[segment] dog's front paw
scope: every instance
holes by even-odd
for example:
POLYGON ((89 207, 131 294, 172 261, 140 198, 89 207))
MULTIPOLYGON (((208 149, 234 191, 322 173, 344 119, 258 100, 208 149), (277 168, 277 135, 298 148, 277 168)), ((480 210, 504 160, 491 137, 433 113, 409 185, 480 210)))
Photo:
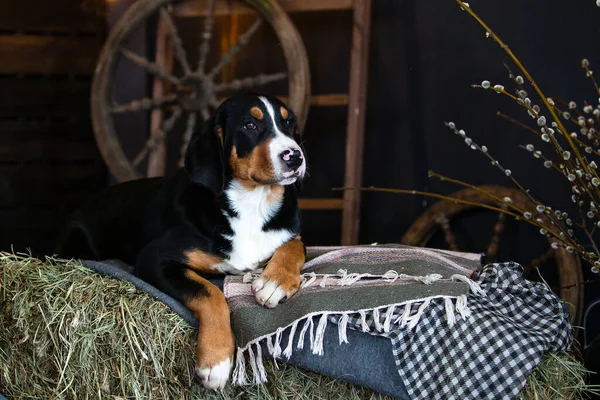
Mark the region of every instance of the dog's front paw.
POLYGON ((228 358, 212 366, 204 365, 206 366, 196 366, 196 373, 201 380, 205 388, 211 390, 221 390, 225 387, 230 375, 233 363, 231 358, 228 358))
POLYGON ((259 278, 252 283, 252 290, 258 303, 269 308, 274 308, 282 302, 291 297, 298 291, 301 279, 299 274, 287 270, 283 268, 277 268, 270 264, 264 271, 259 278))

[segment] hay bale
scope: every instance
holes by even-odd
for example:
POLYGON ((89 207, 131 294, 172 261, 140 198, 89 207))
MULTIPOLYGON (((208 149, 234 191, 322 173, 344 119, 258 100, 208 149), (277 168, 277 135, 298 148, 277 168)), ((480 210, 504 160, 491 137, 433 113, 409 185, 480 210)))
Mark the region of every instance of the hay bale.
MULTIPOLYGON (((239 397, 268 399, 299 398, 339 398, 348 399, 385 398, 366 389, 282 364, 278 370, 270 363, 266 363, 270 379, 266 385, 243 388, 228 386, 223 393, 206 392, 194 376, 194 361, 196 330, 165 306, 126 282, 99 275, 82 266, 79 262, 48 259, 43 262, 33 258, 2 253, 0 257, 0 378, 0 392, 11 399, 32 398, 74 398, 211 399, 239 397)), ((536 371, 523 398, 579 398, 584 372, 579 362, 554 356, 552 363, 538 380, 536 371), (540 391, 542 387, 549 397, 544 397, 540 391), (564 375, 565 362, 570 363, 564 375), (562 377, 570 377, 568 385, 562 377)))

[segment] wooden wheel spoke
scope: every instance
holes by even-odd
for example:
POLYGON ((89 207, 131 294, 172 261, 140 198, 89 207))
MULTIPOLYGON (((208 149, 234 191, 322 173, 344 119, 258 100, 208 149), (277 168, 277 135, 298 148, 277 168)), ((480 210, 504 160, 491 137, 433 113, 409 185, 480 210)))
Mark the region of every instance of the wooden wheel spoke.
POLYGON ((205 19, 204 24, 204 30, 202 34, 202 40, 199 51, 199 56, 197 68, 196 73, 201 75, 205 69, 206 60, 209 49, 210 41, 212 34, 214 18, 215 0, 210 0, 208 13, 205 19))
POLYGON ((110 111, 113 113, 118 113, 135 112, 139 111, 159 108, 166 105, 173 103, 177 100, 177 94, 171 94, 164 97, 152 98, 146 97, 139 99, 133 100, 127 103, 121 104, 114 104, 110 111))
POLYGON ((440 227, 444 233, 444 239, 447 244, 451 250, 456 251, 460 251, 457 242, 456 237, 451 229, 448 218, 442 214, 438 214, 435 219, 436 222, 440 227))
POLYGON ((208 108, 205 107, 201 109, 202 118, 206 121, 207 120, 210 118, 210 112, 208 108))
POLYGON ((266 85, 266 84, 280 80, 285 78, 288 75, 285 73, 277 73, 273 74, 261 74, 254 77, 249 77, 241 79, 237 79, 230 82, 224 83, 219 84, 215 86, 215 92, 217 93, 229 90, 238 90, 250 88, 256 86, 266 85))
POLYGON ((180 153, 179 166, 183 168, 185 154, 193 133, 196 126, 197 117, 197 113, 193 112, 189 114, 186 125, 186 129, 183 136, 182 140, 182 144, 180 149, 180 153))
POLYGON ((139 66, 143 68, 153 75, 163 78, 176 85, 180 84, 179 83, 179 79, 171 74, 166 70, 161 67, 157 64, 149 61, 145 58, 127 49, 121 48, 120 50, 121 54, 134 63, 139 66))
POLYGON ((168 34, 176 56, 184 70, 184 74, 190 74, 191 70, 184 47, 176 26, 173 19, 168 11, 161 7, 160 11, 161 17, 165 23, 168 29, 168 34))
POLYGON ((135 157, 133 163, 134 166, 138 166, 144 158, 158 146, 165 138, 167 133, 171 131, 176 123, 180 117, 182 113, 182 109, 176 109, 173 113, 168 119, 164 121, 161 127, 157 132, 153 133, 151 137, 147 141, 145 145, 135 157))
POLYGON ((253 35, 263 23, 262 17, 254 23, 250 28, 239 37, 237 41, 221 58, 219 62, 207 75, 209 78, 213 78, 218 73, 227 65, 231 62, 234 56, 240 52, 243 47, 247 45, 253 35))
POLYGON ((504 224, 506 219, 506 215, 502 213, 499 213, 496 223, 493 230, 493 235, 488 246, 486 253, 487 256, 492 259, 495 259, 498 253, 501 233, 504 231, 504 224))

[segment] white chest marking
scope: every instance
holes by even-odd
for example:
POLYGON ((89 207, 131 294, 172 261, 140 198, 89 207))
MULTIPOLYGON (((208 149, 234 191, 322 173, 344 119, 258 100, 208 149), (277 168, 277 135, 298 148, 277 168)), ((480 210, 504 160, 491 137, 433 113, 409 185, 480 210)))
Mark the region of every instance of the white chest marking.
POLYGON ((224 237, 232 242, 232 251, 223 262, 215 267, 221 271, 234 274, 256 269, 262 262, 271 257, 277 248, 292 238, 294 234, 286 229, 263 231, 262 227, 280 208, 282 204, 266 201, 271 192, 271 187, 259 186, 251 190, 245 188, 238 182, 234 180, 226 191, 227 196, 233 209, 237 214, 236 218, 227 216, 233 233, 224 237))

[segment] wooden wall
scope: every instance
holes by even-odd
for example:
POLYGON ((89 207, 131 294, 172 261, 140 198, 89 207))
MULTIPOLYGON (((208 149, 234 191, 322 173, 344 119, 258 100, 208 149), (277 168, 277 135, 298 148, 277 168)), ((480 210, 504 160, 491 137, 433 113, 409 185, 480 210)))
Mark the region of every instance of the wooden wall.
POLYGON ((0 247, 7 250, 13 244, 16 250, 23 250, 30 246, 34 252, 46 252, 52 250, 54 240, 67 214, 85 198, 105 185, 107 173, 96 147, 89 116, 89 98, 91 77, 105 32, 102 1, 98 0, 3 0, 0 15, 0 247))

